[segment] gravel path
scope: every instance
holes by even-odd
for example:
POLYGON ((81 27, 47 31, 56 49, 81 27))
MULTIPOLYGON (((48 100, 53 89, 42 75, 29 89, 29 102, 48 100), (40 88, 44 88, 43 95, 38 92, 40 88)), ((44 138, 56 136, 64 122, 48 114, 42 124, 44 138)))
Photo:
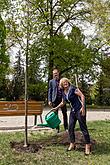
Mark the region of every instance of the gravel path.
MULTIPOLYGON (((23 128, 24 128, 24 124, 25 118, 24 116, 14 116, 10 117, 11 116, 7 117, 0 117, 0 132, 4 131, 13 130, 13 131, 16 130, 23 128)), ((87 121, 103 120, 110 120, 110 111, 93 111, 95 110, 91 111, 93 110, 87 112, 87 121)), ((34 116, 28 116, 28 127, 32 127, 34 122, 34 116)), ((49 112, 49 108, 48 110, 46 109, 45 108, 42 115, 44 124, 45 122, 45 115, 49 112)), ((60 110, 59 112, 59 116, 61 120, 61 125, 62 123, 62 114, 60 110)), ((40 118, 38 115, 38 118, 37 123, 42 123, 40 122, 40 118)), ((68 115, 69 117, 69 112, 70 112, 68 109, 68 115)))

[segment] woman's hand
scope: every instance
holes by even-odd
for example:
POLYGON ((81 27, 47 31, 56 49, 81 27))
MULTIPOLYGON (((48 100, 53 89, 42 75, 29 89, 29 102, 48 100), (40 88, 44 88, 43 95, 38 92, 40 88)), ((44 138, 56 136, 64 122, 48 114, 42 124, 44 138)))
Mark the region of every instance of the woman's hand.
POLYGON ((85 108, 83 106, 80 110, 81 115, 84 116, 85 116, 85 108))
POLYGON ((58 106, 51 109, 51 111, 57 112, 59 108, 62 108, 60 107, 64 106, 65 103, 63 99, 62 100, 62 101, 58 106))
POLYGON ((82 108, 80 110, 81 115, 84 116, 85 116, 85 105, 84 107, 85 102, 85 98, 82 92, 77 88, 75 91, 75 94, 79 96, 80 96, 82 105, 82 108))
POLYGON ((59 109, 56 107, 54 108, 52 108, 51 111, 55 112, 59 109))

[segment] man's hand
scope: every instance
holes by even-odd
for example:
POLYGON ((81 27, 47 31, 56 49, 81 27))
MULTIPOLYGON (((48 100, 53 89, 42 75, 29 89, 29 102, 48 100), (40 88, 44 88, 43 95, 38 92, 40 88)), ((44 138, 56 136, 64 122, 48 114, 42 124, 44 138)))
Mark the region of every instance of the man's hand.
POLYGON ((51 108, 52 106, 52 102, 50 101, 49 100, 48 104, 51 108))
POLYGON ((81 115, 84 116, 85 116, 85 108, 83 106, 80 110, 81 115))

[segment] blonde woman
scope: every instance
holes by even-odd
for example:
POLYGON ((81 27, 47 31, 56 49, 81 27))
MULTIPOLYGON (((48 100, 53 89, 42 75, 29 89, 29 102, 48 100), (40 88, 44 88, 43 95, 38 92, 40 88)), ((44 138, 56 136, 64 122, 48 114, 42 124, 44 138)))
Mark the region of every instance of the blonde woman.
POLYGON ((56 107, 52 109, 55 111, 57 110, 65 104, 65 102, 69 102, 71 106, 71 110, 69 118, 69 129, 68 129, 70 141, 70 145, 67 151, 75 150, 75 135, 74 130, 76 123, 77 119, 78 120, 80 127, 81 130, 84 136, 86 145, 85 146, 85 154, 88 155, 90 154, 91 149, 90 138, 86 123, 86 119, 85 104, 85 98, 83 94, 79 89, 72 85, 70 81, 66 78, 62 78, 60 81, 60 86, 62 89, 63 95, 62 102, 56 107))

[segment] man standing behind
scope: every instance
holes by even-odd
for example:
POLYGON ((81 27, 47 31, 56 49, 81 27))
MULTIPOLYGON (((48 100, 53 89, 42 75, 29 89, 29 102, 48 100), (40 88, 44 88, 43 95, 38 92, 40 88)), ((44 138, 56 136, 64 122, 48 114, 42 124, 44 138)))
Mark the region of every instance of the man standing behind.
MULTIPOLYGON (((53 69, 53 79, 49 81, 49 85, 48 96, 48 102, 49 106, 54 108, 55 107, 62 101, 62 94, 61 90, 59 86, 60 77, 59 76, 59 70, 57 69, 53 69)), ((63 118, 64 129, 66 130, 68 129, 68 125, 67 110, 66 105, 65 105, 60 109, 62 110, 63 118)), ((59 133, 59 127, 57 128, 58 130, 59 133)))

